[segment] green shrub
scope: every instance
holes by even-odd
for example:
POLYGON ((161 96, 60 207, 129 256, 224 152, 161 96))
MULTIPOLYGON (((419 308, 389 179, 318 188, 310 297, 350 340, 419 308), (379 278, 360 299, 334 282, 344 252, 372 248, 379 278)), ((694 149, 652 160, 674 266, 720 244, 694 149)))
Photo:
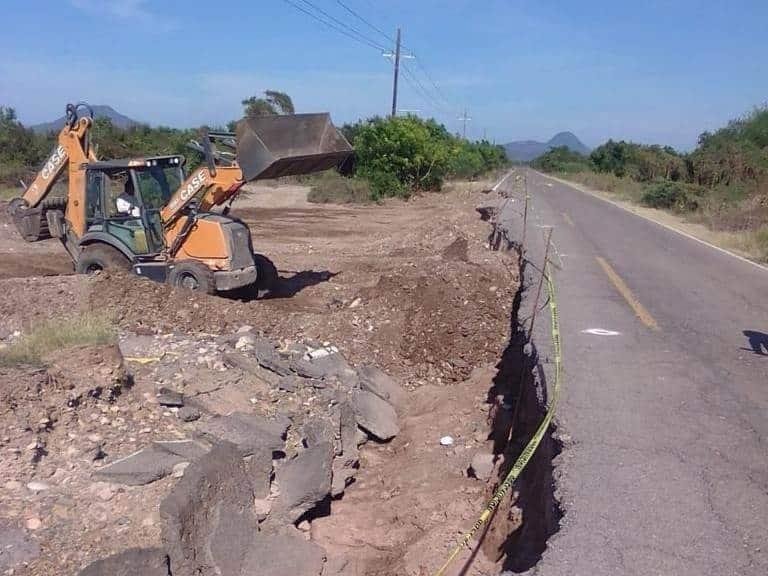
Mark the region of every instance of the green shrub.
POLYGON ((588 158, 572 150, 565 146, 559 146, 551 149, 532 162, 532 166, 543 171, 553 173, 575 173, 585 171, 591 169, 591 164, 588 158))
POLYGON ((688 185, 680 182, 662 181, 649 185, 646 189, 640 201, 645 205, 653 208, 668 209, 680 212, 691 212, 699 209, 699 201, 703 191, 699 187, 688 185))
POLYGON ((440 190, 446 178, 453 176, 464 178, 475 178, 483 173, 506 165, 506 157, 502 148, 485 141, 471 142, 450 134, 445 127, 432 119, 424 120, 414 116, 405 116, 390 118, 376 117, 350 125, 343 126, 341 130, 351 140, 356 152, 356 175, 368 181, 375 199, 388 196, 408 197, 413 191, 426 190, 440 190))
POLYGON ((363 179, 342 176, 334 170, 330 170, 317 175, 307 183, 312 187, 307 197, 310 202, 321 203, 336 203, 340 204, 357 203, 368 203, 374 201, 374 195, 367 181, 363 179))

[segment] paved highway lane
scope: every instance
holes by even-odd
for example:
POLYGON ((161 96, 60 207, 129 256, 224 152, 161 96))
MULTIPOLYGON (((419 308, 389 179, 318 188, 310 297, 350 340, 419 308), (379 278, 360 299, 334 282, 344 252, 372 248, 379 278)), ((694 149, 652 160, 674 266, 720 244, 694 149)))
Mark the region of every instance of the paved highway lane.
POLYGON ((554 225, 553 240, 563 268, 556 274, 565 360, 564 398, 558 416, 563 431, 574 440, 558 462, 561 496, 566 513, 561 530, 550 539, 548 550, 533 572, 542 575, 767 575, 768 566, 768 355, 758 354, 761 339, 768 341, 768 272, 554 180, 529 171, 531 201, 530 238, 541 243, 541 225, 554 225))

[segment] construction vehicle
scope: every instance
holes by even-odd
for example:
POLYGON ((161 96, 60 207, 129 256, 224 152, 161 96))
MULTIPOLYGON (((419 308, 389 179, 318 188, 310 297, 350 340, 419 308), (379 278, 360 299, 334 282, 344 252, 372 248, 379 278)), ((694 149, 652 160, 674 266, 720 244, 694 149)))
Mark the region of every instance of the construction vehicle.
POLYGON ((241 119, 235 133, 204 132, 202 141, 193 144, 204 156, 204 163, 186 177, 184 173, 185 157, 176 155, 98 161, 88 137, 94 114, 88 105, 83 103, 66 107, 66 120, 51 154, 22 197, 13 199, 8 208, 22 237, 27 241, 60 238, 78 273, 89 273, 116 268, 130 270, 141 276, 187 289, 211 293, 264 284, 275 271, 269 260, 254 253, 249 228, 241 221, 228 215, 228 207, 217 213, 210 210, 231 202, 247 181, 303 174, 340 166, 353 154, 351 146, 331 122, 328 114, 302 114, 241 119), (68 178, 65 197, 53 197, 54 182, 66 174, 68 178), (131 204, 130 211, 120 211, 120 201, 131 204))

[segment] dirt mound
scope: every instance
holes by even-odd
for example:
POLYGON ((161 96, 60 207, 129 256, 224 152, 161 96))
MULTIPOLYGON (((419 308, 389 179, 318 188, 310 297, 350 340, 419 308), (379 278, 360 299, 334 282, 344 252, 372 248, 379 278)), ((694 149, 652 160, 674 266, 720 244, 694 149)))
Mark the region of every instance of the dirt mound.
MULTIPOLYGON (((67 317, 86 309, 115 319, 134 386, 113 388, 121 369, 106 349, 83 349, 50 357, 48 369, 0 368, 2 410, 0 420, 0 515, 24 527, 41 543, 41 556, 25 574, 73 573, 88 562, 131 546, 153 547, 161 543, 158 505, 177 480, 168 475, 146 486, 124 486, 98 479, 96 471, 155 442, 188 439, 211 423, 243 413, 277 421, 289 414, 292 422, 283 449, 289 460, 315 442, 323 443, 350 413, 387 437, 394 428, 391 410, 376 415, 390 420, 383 423, 360 411, 377 407, 364 401, 342 411, 339 379, 322 379, 295 358, 296 352, 341 350, 351 366, 376 365, 395 377, 407 392, 396 416, 401 419, 400 433, 389 444, 365 445, 356 454, 359 435, 354 428, 340 439, 356 457, 333 464, 343 484, 331 486, 334 494, 346 487, 344 498, 326 501, 324 510, 298 522, 306 537, 328 549, 328 574, 417 574, 435 566, 459 530, 470 526, 486 492, 486 483, 466 475, 474 454, 489 452, 485 406, 492 368, 509 338, 511 305, 518 281, 502 254, 487 249, 488 226, 474 212, 483 195, 458 189, 450 193, 363 207, 281 205, 267 213, 251 205, 234 211, 252 227, 255 246, 278 265, 282 289, 263 301, 191 294, 120 273, 86 277, 25 278, 30 270, 14 259, 15 278, 0 279, 0 347, 41 319, 67 317), (439 444, 445 434, 455 439, 450 448, 439 444), (262 337, 268 337, 277 347, 264 347, 262 337)), ((483 561, 468 574, 493 568, 483 561)))

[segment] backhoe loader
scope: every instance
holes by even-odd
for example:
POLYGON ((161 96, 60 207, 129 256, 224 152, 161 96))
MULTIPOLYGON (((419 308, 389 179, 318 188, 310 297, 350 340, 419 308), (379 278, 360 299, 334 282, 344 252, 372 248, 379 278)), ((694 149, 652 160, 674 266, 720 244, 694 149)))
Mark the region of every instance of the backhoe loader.
POLYGON ((340 166, 353 154, 351 146, 331 122, 328 114, 306 114, 245 118, 238 123, 236 133, 204 132, 202 141, 194 144, 206 161, 185 178, 183 156, 175 155, 98 161, 88 138, 93 116, 88 104, 67 105, 65 122, 52 153, 22 196, 11 201, 9 210, 20 234, 27 241, 60 238, 78 273, 92 273, 109 268, 129 269, 141 276, 183 288, 210 293, 264 284, 272 272, 267 259, 254 254, 249 227, 239 220, 228 216, 228 208, 217 214, 209 210, 231 201, 247 181, 308 173, 340 166), (66 198, 50 198, 54 183, 66 174, 68 178, 66 198), (130 210, 120 210, 121 204, 132 206, 130 210))

